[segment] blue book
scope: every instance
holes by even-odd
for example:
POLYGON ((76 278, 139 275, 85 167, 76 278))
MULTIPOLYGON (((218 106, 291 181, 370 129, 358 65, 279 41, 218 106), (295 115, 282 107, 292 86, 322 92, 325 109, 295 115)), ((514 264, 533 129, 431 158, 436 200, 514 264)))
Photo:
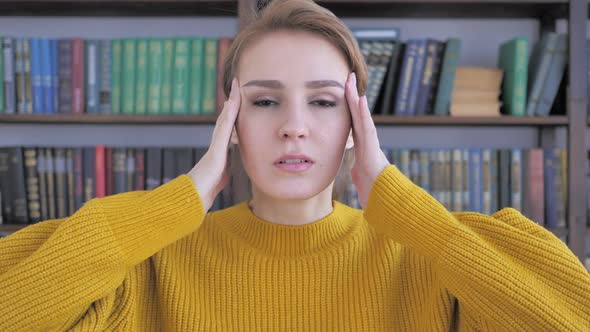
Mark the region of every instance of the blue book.
POLYGON ((50 41, 51 65, 51 92, 53 101, 52 108, 52 113, 58 113, 59 107, 59 77, 58 72, 59 68, 58 55, 58 42, 55 38, 50 41))
POLYGON ((408 115, 416 115, 416 109, 417 101, 425 65, 427 54, 427 39, 422 39, 417 41, 418 45, 415 59, 415 63, 412 69, 409 92, 408 98, 407 109, 408 115))
POLYGON ((482 158, 481 149, 477 148, 470 148, 469 151, 469 178, 470 194, 471 198, 470 203, 470 210, 476 212, 482 212, 483 202, 483 185, 482 181, 483 175, 481 164, 482 166, 482 158))
POLYGON ((51 56, 49 39, 45 38, 40 39, 41 53, 41 84, 44 98, 43 103, 43 107, 44 113, 54 113, 53 108, 53 95, 51 89, 51 56))
POLYGON ((511 165, 510 186, 511 190, 510 194, 511 202, 511 207, 517 210, 522 211, 522 162, 522 149, 512 149, 511 154, 511 165))
POLYGON ((562 79, 563 79, 567 62, 568 51, 567 36, 566 34, 559 34, 557 38, 557 43, 552 58, 548 73, 542 91, 540 100, 535 112, 536 116, 548 116, 558 91, 562 79))
POLYGON ((529 116, 534 116, 540 100, 543 86, 546 80, 550 65, 553 51, 556 49, 558 37, 557 33, 550 32, 544 35, 536 46, 529 64, 529 89, 528 93, 526 115, 529 116))
POLYGON ((33 113, 38 114, 44 113, 44 99, 42 81, 42 73, 41 64, 42 60, 41 47, 40 39, 36 38, 32 38, 30 41, 31 51, 30 49, 31 54, 30 55, 32 60, 31 63, 32 92, 33 108, 33 113))

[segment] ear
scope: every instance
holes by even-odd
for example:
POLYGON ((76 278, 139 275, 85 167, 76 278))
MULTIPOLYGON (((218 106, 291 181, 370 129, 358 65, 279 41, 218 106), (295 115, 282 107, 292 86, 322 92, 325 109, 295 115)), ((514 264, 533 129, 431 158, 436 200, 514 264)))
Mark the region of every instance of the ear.
POLYGON ((353 133, 352 129, 351 129, 348 136, 346 143, 345 149, 349 149, 355 146, 354 145, 353 133))
POLYGON ((239 140, 237 132, 235 125, 232 129, 231 137, 230 138, 230 142, 235 145, 237 145, 239 144, 239 140))

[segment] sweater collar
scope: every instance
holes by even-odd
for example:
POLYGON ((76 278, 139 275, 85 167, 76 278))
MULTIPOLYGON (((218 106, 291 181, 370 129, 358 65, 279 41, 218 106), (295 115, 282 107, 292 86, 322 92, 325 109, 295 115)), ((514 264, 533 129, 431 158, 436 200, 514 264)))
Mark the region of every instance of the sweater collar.
POLYGON ((299 256, 306 255, 332 247, 344 241, 358 229, 362 218, 362 211, 347 206, 333 199, 333 209, 331 213, 320 219, 304 225, 285 225, 273 223, 256 216, 245 201, 226 210, 219 215, 219 220, 225 229, 252 247, 269 255, 282 256, 299 256))

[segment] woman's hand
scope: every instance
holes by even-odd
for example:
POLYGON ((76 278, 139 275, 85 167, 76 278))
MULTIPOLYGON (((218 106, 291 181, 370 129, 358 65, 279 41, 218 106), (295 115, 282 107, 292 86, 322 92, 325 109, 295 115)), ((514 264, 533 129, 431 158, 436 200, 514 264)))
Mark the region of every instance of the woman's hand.
POLYGON ((198 191, 204 208, 206 213, 210 209, 216 197, 229 182, 229 176, 226 171, 228 150, 231 134, 238 115, 241 103, 241 99, 238 81, 234 77, 232 84, 229 98, 224 102, 223 109, 217 119, 212 136, 211 143, 207 151, 201 159, 187 174, 193 181, 198 191))
POLYGON ((347 81, 345 93, 352 119, 353 136, 354 144, 354 164, 351 172, 353 181, 357 187, 359 203, 363 209, 367 206, 369 193, 373 184, 379 175, 389 163, 387 158, 380 147, 376 128, 372 119, 368 106, 366 96, 359 97, 356 82, 356 77, 354 73, 351 73, 347 81))

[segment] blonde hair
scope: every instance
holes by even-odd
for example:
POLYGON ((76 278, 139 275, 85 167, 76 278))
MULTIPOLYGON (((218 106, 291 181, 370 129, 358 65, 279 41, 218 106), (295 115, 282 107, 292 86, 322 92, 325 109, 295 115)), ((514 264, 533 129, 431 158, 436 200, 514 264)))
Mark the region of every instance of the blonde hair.
MULTIPOLYGON (((338 48, 346 60, 351 71, 355 72, 357 79, 357 88, 359 95, 364 95, 367 87, 368 76, 367 67, 355 37, 347 26, 329 10, 320 6, 311 0, 274 0, 261 10, 253 13, 251 22, 240 31, 233 41, 226 54, 223 67, 223 86, 225 97, 229 96, 232 80, 236 75, 241 56, 246 48, 259 38, 271 32, 289 30, 309 32, 321 36, 338 48)), ((236 145, 230 153, 230 162, 233 193, 224 192, 224 204, 231 204, 250 199, 251 195, 250 182, 243 168, 239 154, 239 149, 236 145)), ((341 199, 342 182, 349 179, 351 166, 353 159, 353 149, 349 149, 345 153, 343 164, 336 178, 333 194, 334 199, 341 199)))

